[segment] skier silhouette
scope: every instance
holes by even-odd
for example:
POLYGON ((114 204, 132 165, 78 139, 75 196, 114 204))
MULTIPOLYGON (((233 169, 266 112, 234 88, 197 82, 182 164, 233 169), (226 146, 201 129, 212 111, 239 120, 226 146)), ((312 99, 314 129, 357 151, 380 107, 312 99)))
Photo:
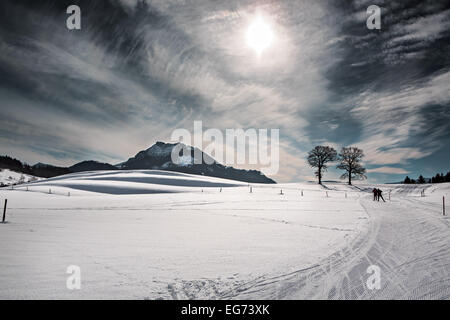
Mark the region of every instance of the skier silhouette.
POLYGON ((379 202, 380 197, 383 201, 384 203, 385 201, 385 200, 382 195, 382 190, 378 189, 377 190, 377 197, 379 202))
POLYGON ((376 201, 377 199, 378 192, 376 188, 375 187, 372 191, 373 193, 373 197, 374 195, 373 201, 376 201))

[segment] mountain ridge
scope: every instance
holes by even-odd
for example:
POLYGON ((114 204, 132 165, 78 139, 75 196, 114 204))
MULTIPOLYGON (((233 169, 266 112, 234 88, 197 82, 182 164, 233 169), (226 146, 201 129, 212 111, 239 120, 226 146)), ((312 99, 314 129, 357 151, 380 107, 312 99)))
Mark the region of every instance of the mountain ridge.
POLYGON ((116 165, 92 160, 85 160, 77 163, 69 167, 59 167, 48 164, 38 163, 32 166, 25 164, 18 160, 7 156, 0 156, 0 168, 10 169, 16 171, 41 177, 49 178, 70 173, 90 171, 109 170, 123 170, 146 169, 172 171, 227 179, 252 183, 277 183, 272 179, 267 177, 261 172, 257 170, 236 169, 230 166, 224 166, 198 148, 179 143, 167 143, 158 141, 148 148, 140 151, 133 157, 116 165), (180 150, 188 151, 189 155, 178 156, 176 163, 172 162, 172 151, 175 146, 180 146, 180 150))

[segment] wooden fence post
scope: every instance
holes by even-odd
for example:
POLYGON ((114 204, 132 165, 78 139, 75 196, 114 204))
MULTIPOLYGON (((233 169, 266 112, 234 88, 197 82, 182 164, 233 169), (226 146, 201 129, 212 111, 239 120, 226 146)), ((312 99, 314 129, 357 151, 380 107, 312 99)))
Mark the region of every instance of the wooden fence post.
POLYGON ((2 223, 5 223, 6 215, 7 203, 7 199, 5 199, 4 205, 3 216, 2 223))
POLYGON ((445 196, 443 196, 443 214, 445 217, 445 196))

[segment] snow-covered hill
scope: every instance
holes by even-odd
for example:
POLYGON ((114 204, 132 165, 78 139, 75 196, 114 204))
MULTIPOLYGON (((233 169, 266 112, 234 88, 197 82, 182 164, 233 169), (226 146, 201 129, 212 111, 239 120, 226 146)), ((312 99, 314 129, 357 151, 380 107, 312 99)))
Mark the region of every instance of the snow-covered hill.
POLYGON ((41 180, 42 178, 37 177, 30 175, 24 174, 9 170, 10 169, 0 169, 0 185, 8 185, 19 184, 27 182, 31 182, 41 180))
POLYGON ((7 224, 0 225, 0 243, 8 243, 0 252, 0 299, 21 298, 64 298, 68 299, 91 298, 164 299, 220 298, 281 299, 306 298, 360 299, 399 298, 449 298, 450 233, 449 220, 441 212, 442 195, 449 196, 450 184, 435 185, 426 189, 425 198, 403 186, 378 185, 386 194, 391 188, 391 201, 374 203, 370 191, 373 185, 361 184, 354 186, 331 182, 323 186, 312 183, 299 183, 275 185, 242 183, 229 180, 162 171, 134 170, 77 173, 16 187, 12 190, 2 189, 2 197, 8 198, 7 224), (82 290, 66 289, 67 267, 72 265, 81 267, 82 290), (366 287, 367 267, 377 265, 381 270, 381 289, 372 291, 366 287))
POLYGON ((72 195, 83 194, 89 192, 104 194, 121 195, 153 194, 160 193, 194 192, 201 191, 206 188, 222 188, 242 186, 247 186, 247 183, 224 179, 200 176, 175 172, 155 170, 132 170, 128 171, 98 171, 84 172, 69 174, 48 179, 22 187, 28 189, 28 191, 47 192, 51 189, 54 194, 66 194, 70 191, 72 195))

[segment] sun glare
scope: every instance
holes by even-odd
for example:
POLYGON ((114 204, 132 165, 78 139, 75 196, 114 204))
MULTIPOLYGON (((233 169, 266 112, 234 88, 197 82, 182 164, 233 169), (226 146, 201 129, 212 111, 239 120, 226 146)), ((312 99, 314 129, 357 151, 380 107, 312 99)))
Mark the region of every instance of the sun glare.
POLYGON ((258 16, 250 25, 247 31, 246 40, 247 38, 247 43, 251 48, 255 50, 259 57, 262 53, 262 52, 270 46, 273 40, 273 33, 269 25, 265 23, 262 17, 258 16))

